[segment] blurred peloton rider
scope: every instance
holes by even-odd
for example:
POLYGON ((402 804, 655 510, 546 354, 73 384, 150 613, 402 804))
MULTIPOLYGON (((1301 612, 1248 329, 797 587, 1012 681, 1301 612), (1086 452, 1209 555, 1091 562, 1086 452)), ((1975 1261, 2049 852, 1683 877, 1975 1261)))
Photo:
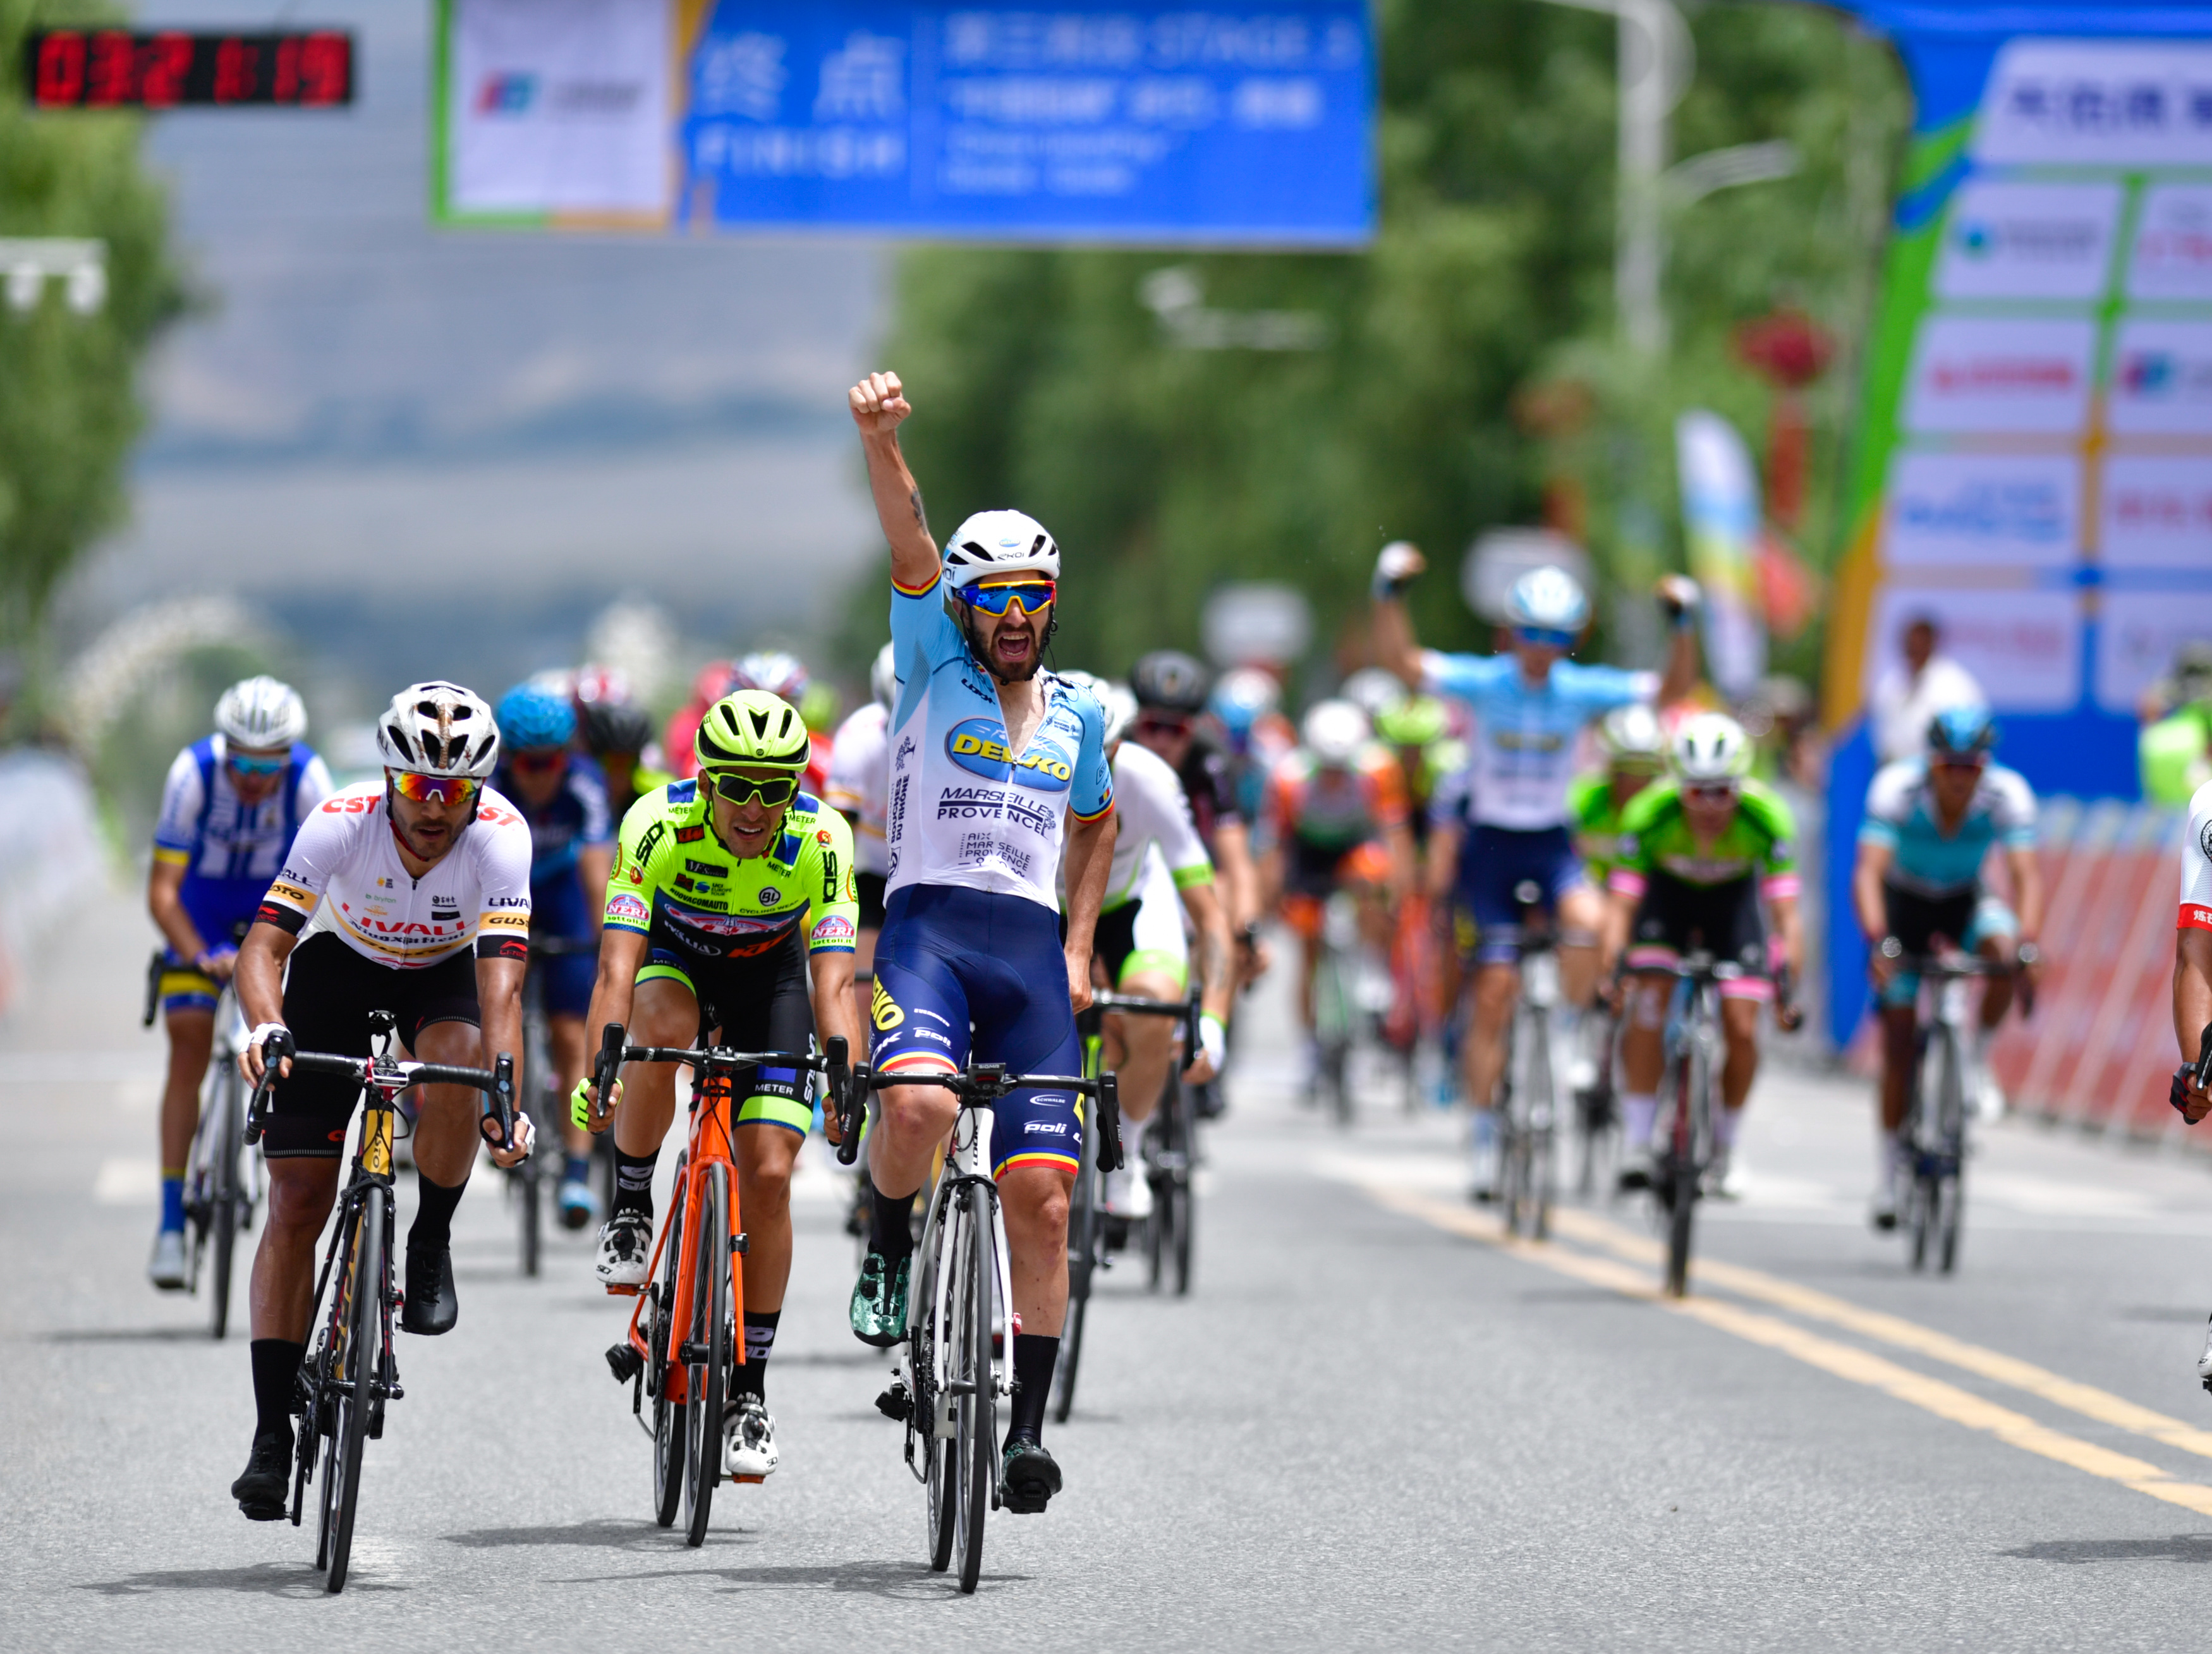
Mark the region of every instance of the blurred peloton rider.
POLYGON ((186 1286, 184 1178, 198 1119, 199 1092, 212 1046, 214 1014, 222 982, 230 979, 237 957, 236 937, 251 920, 305 818, 333 790, 325 763, 302 743, 308 721, 300 696, 289 686, 264 675, 244 680, 225 691, 214 711, 215 733, 178 754, 165 784, 148 888, 149 908, 167 943, 159 986, 171 1054, 161 1113, 161 1213, 148 1276, 157 1287, 173 1291, 186 1286))
MULTIPOLYGON (((1075 1074, 1081 1059, 1073 1013, 1089 1003, 1093 931, 1111 864, 1115 806, 1099 705, 1041 669, 1061 562, 1057 544, 1036 520, 1013 510, 987 511, 964 520, 939 552, 895 432, 912 410, 896 375, 878 372, 851 388, 848 404, 861 436, 874 502, 892 557, 891 631, 901 690, 893 725, 886 915, 877 952, 872 1063, 882 1076, 957 1072, 974 1055, 1018 1072, 1075 1074), (1065 943, 1054 897, 1054 871, 1065 867, 1065 943)), ((1001 1469, 1001 1495, 1012 1512, 1039 1512, 1061 1485, 1060 1471, 1039 1439, 1066 1310, 1067 1196, 1081 1151, 1082 1121, 1071 1092, 1024 1087, 995 1106, 991 1147, 1011 1257, 1010 1306, 1021 1320, 1011 1348, 1015 1386, 1001 1469)), ((856 1336, 886 1347, 904 1336, 912 1203, 958 1110, 943 1087, 892 1085, 880 1092, 881 1114, 869 1138, 873 1232, 848 1313, 856 1336)))
POLYGON ((874 946, 884 920, 884 894, 889 862, 885 818, 889 786, 888 719, 896 687, 893 646, 888 643, 878 652, 870 672, 871 700, 851 714, 838 728, 833 743, 825 801, 844 817, 852 830, 859 904, 859 930, 854 980, 864 1010, 872 985, 874 946))

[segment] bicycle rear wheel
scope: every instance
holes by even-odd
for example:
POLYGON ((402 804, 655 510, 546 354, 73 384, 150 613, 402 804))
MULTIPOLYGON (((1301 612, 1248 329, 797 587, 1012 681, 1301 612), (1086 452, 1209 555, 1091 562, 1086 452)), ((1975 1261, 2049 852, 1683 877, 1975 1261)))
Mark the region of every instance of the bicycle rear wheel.
POLYGON ((225 1339, 236 1238, 241 1225, 241 1197, 238 1161, 242 1150, 242 1124, 238 1095, 242 1082, 234 1067, 230 1068, 218 1087, 218 1107, 208 1224, 212 1244, 210 1312, 211 1335, 216 1341, 225 1339))
POLYGON ((960 1558, 958 1588, 963 1595, 975 1591, 980 1575, 986 1517, 994 1497, 996 1479, 995 1401, 992 1353, 994 1256, 988 1194, 972 1187, 964 1193, 957 1286, 961 1306, 954 1319, 959 1334, 963 1390, 955 1396, 956 1444, 960 1468, 956 1548, 960 1558))
POLYGON ((648 1371, 653 1377, 653 1479, 655 1520, 663 1529, 672 1525, 682 1500, 688 1426, 685 1403, 670 1397, 674 1335, 672 1325, 679 1272, 685 1252, 683 1233, 684 1217, 684 1162, 679 1158, 665 1240, 659 1279, 649 1288, 654 1294, 648 1341, 648 1371))
POLYGON ((687 1371, 687 1445, 684 1481, 688 1545, 702 1546, 708 1526, 714 1490, 721 1476, 722 1417, 732 1343, 732 1290, 728 1218, 727 1165, 716 1162, 705 1166, 695 1228, 693 1310, 684 1354, 687 1371))
POLYGON ((371 1392, 380 1370, 380 1310, 385 1274, 386 1205, 391 1195, 381 1186, 370 1186, 359 1206, 353 1262, 333 1324, 343 1326, 344 1342, 335 1365, 339 1380, 332 1406, 332 1429, 325 1450, 325 1510, 330 1529, 325 1587, 331 1595, 343 1590, 357 1507, 362 1448, 373 1402, 371 1392))

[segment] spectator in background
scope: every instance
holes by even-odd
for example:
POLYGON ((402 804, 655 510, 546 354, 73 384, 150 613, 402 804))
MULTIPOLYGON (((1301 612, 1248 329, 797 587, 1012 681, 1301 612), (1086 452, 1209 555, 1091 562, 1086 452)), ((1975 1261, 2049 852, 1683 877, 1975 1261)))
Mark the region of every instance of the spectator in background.
POLYGON ((1900 638, 1901 661, 1886 667, 1876 683, 1872 702, 1873 739, 1878 760, 1884 764, 1917 758, 1923 753, 1927 728, 1936 714, 1957 706, 1988 706, 1987 696, 1970 672, 1941 651, 1941 629, 1936 617, 1923 612, 1906 619, 1900 638))
POLYGON ((2188 805, 2196 791, 2212 777, 2212 642, 2191 640, 2178 648, 2171 671, 2145 689, 2136 708, 2142 726, 2138 742, 2141 781, 2147 800, 2174 808, 2188 805))

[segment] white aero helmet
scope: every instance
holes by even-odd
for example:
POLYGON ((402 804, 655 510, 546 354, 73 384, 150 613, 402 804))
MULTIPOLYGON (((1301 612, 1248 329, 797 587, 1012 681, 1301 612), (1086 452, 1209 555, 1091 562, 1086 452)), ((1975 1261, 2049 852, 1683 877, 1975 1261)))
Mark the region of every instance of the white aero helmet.
POLYGON ((896 688, 895 644, 886 642, 878 652, 871 668, 870 684, 872 699, 888 712, 891 708, 896 688))
POLYGON ((224 691, 214 711, 214 725, 231 747, 252 750, 288 749, 305 737, 308 720, 301 698, 290 686, 266 675, 244 679, 224 691))
POLYGON ((1407 697, 1406 684, 1393 673, 1380 667, 1366 667, 1350 674, 1339 688, 1339 697, 1352 702, 1366 714, 1371 721, 1407 697))
POLYGON ((413 684, 396 696, 377 727, 377 746, 386 768, 428 775, 483 779, 491 775, 501 745, 492 708, 474 692, 452 683, 436 680, 413 684))
POLYGON ((1667 739, 1656 715, 1650 707, 1639 703, 1620 707, 1608 713, 1599 726, 1598 739, 1611 769, 1654 773, 1664 767, 1667 739))
POLYGON ((1327 767, 1342 768, 1349 765, 1370 740, 1370 723, 1366 714, 1355 703, 1346 699, 1333 698, 1318 702, 1306 713, 1301 728, 1302 743, 1316 761, 1327 767))
POLYGON ((1687 718, 1674 732, 1669 747, 1670 768, 1685 785, 1711 785, 1735 781, 1747 775, 1752 763, 1752 745, 1743 727, 1733 718, 1719 713, 1704 713, 1687 718))
POLYGON ((977 512, 963 521, 946 541, 942 553, 944 575, 949 586, 958 590, 993 575, 1036 572, 1056 581, 1061 569, 1058 545, 1043 526, 1024 513, 1010 508, 977 512))
POLYGON ((1513 626, 1577 632, 1589 621, 1589 600, 1578 583, 1562 569, 1548 565, 1527 571, 1513 582, 1505 601, 1506 619, 1513 626))

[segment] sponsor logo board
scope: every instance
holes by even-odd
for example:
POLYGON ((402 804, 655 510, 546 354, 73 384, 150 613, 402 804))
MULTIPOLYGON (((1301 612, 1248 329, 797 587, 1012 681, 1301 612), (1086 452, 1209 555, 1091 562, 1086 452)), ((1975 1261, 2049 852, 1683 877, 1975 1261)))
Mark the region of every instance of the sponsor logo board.
POLYGON ((2212 461, 2202 457, 2116 455, 2105 461, 2100 490, 2099 559, 2108 567, 2212 568, 2212 461))
POLYGON ((2063 567, 2075 561, 2079 544, 2081 465, 2071 455, 2030 456, 1904 451, 1894 459, 1888 487, 1888 524, 1882 558, 1891 567, 1972 564, 2063 567))
POLYGON ((2179 645, 2212 636, 2212 592, 2107 590, 2101 595, 2094 688, 2097 702, 2109 712, 2132 715, 2138 697, 2150 683, 2169 670, 2179 645))
POLYGON ((2128 297, 2136 300, 2212 301, 2212 188, 2201 185, 2160 184, 2147 190, 2139 215, 2127 278, 2128 297))
POLYGON ((2187 40, 2148 42, 2016 37, 2001 46, 1987 84, 1972 145, 1972 158, 1982 163, 2052 163, 2122 167, 2212 165, 2212 45, 2187 40))
POLYGON ((2212 323, 2136 318, 2122 323, 2115 343, 2107 404, 2109 426, 2116 435, 2212 435, 2212 323))
POLYGON ((1916 343, 1903 423, 1909 430, 1934 433, 1990 432, 2070 435, 2081 430, 2087 417, 2097 327, 2090 319, 2006 319, 1937 314, 1924 319, 1916 343))
POLYGON ((1892 585, 1886 586, 1876 606, 1863 681, 1869 694, 1882 672, 1897 660, 1897 641, 1907 617, 1925 613, 1935 617, 1942 629, 1944 652, 1965 667, 1983 687, 1996 712, 2057 712, 2075 707, 2081 693, 2080 599, 2073 590, 1945 589, 1892 585))
POLYGON ((2102 294, 2124 190, 2119 183, 2051 184, 1974 181, 1960 187, 1953 198, 1935 282, 1936 294, 1945 299, 2000 297, 2093 301, 2102 294))

